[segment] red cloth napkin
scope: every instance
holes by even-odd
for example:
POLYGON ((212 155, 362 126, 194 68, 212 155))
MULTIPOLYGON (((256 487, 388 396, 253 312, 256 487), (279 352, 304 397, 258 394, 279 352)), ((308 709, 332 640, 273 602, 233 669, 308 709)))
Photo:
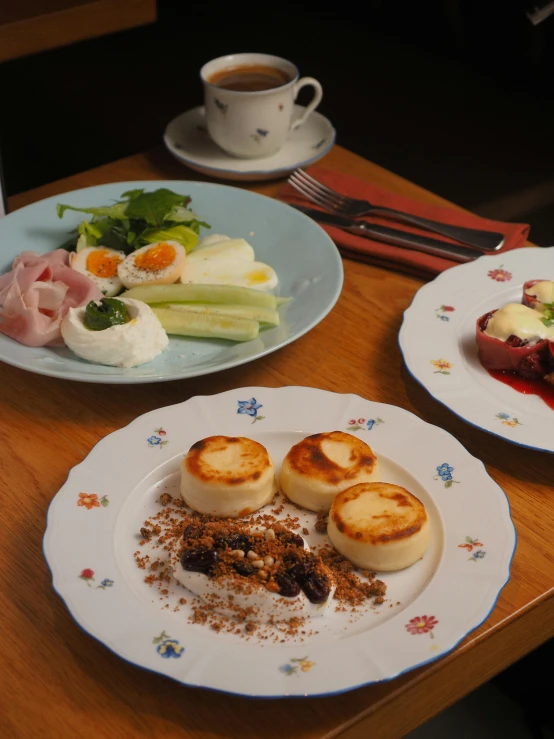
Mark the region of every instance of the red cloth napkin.
MULTIPOLYGON (((372 204, 384 206, 419 216, 449 224, 500 232, 505 235, 505 243, 499 253, 523 246, 528 237, 530 226, 526 224, 500 222, 487 219, 468 213, 417 201, 382 189, 370 183, 345 174, 314 166, 307 170, 312 177, 331 188, 351 197, 369 200, 372 204)), ((343 256, 426 278, 431 277, 459 263, 451 260, 396 246, 346 232, 336 227, 320 224, 334 241, 343 256)), ((450 241, 447 237, 416 228, 402 222, 378 216, 367 215, 362 217, 369 222, 450 241)), ((278 197, 286 202, 317 208, 314 204, 306 199, 287 183, 278 197)))

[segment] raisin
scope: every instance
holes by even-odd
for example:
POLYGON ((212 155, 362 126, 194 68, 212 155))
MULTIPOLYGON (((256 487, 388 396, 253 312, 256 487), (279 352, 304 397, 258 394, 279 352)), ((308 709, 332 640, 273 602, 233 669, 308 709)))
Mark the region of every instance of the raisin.
POLYGON ((297 596, 300 592, 300 587, 296 581, 291 577, 285 574, 277 574, 274 579, 279 587, 279 595, 286 597, 293 597, 297 596))
POLYGON ((248 552, 252 547, 249 537, 244 534, 237 533, 226 537, 220 537, 216 538, 214 546, 219 549, 228 548, 232 550, 242 550, 248 552))
POLYGON ((294 579, 297 583, 301 585, 308 577, 313 571, 313 566, 311 562, 305 561, 301 561, 293 565, 287 570, 287 574, 294 579))
POLYGON ((209 575, 218 561, 219 557, 218 552, 212 549, 208 550, 188 549, 183 552, 181 556, 181 566, 187 571, 198 572, 209 575))
POLYGON ((330 592, 330 587, 328 581, 315 573, 314 571, 303 580, 301 586, 303 591, 310 602, 316 604, 323 603, 328 599, 330 592))
POLYGON ((293 545, 297 547, 304 548, 304 541, 301 536, 292 532, 285 531, 287 532, 280 532, 279 537, 282 544, 287 545, 293 545))
POLYGON ((253 575, 257 570, 250 564, 239 559, 233 566, 237 573, 246 577, 253 575))

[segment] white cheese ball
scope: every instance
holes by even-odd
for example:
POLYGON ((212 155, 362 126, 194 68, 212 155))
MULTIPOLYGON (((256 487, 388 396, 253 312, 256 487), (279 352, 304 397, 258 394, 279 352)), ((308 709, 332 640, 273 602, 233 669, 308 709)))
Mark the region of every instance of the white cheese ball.
POLYGON ((116 298, 126 305, 131 319, 128 323, 117 325, 98 331, 88 329, 84 323, 86 307, 70 308, 61 324, 61 333, 65 343, 77 356, 94 363, 120 367, 133 367, 149 362, 160 354, 168 345, 168 337, 159 320, 147 304, 131 298, 116 298))

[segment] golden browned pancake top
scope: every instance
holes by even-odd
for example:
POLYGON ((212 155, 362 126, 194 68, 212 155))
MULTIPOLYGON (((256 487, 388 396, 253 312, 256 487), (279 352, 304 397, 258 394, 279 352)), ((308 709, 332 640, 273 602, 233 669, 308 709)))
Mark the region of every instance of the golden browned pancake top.
POLYGON ((385 544, 410 537, 419 532, 429 519, 424 506, 418 498, 400 486, 381 482, 356 484, 340 493, 334 499, 330 514, 337 529, 344 535, 351 539, 376 545, 385 544), (356 510, 357 518, 353 515, 356 510))
POLYGON ((336 484, 357 476, 363 472, 371 474, 376 464, 376 458, 371 448, 364 442, 352 435, 341 431, 334 431, 308 436, 290 449, 287 455, 287 459, 291 469, 303 475, 325 481, 331 484, 336 484), (341 466, 327 456, 322 449, 322 444, 326 441, 348 445, 350 452, 347 466, 341 466))
POLYGON ((251 439, 243 437, 211 436, 196 442, 190 449, 182 462, 190 474, 203 482, 221 485, 240 485, 258 480, 272 465, 267 451, 263 445, 251 439))

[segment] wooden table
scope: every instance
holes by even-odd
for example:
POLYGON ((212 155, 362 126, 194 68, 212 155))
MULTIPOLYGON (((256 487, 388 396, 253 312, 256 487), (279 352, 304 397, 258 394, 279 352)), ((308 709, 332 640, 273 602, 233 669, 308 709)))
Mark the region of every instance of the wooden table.
POLYGON ((156 18, 156 0, 6 0, 0 4, 0 62, 6 61, 70 44, 75 42, 132 28, 154 22, 156 18))
MULTIPOLYGON (((2 527, 0 531, 0 626, 3 637, 0 661, 0 735, 10 739, 37 737, 110 739, 118 737, 281 739, 352 739, 366 737, 397 739, 457 700, 554 635, 554 618, 552 537, 554 530, 554 456, 517 447, 469 426, 440 405, 406 374, 399 352, 387 357, 374 350, 374 346, 395 346, 402 315, 422 281, 346 259, 344 290, 334 310, 306 336, 266 357, 233 369, 195 379, 138 386, 112 386, 70 382, 36 375, 0 363, 0 381, 2 527), (327 698, 283 700, 254 700, 186 687, 128 664, 79 629, 54 591, 41 549, 47 506, 65 480, 70 468, 82 461, 98 440, 145 412, 201 394, 211 394, 246 385, 257 386, 308 385, 342 393, 347 392, 401 406, 449 431, 480 459, 508 495, 519 538, 510 579, 489 619, 448 656, 396 679, 327 698), (363 319, 368 293, 383 312, 369 326, 363 319)), ((85 186, 121 180, 146 179, 200 179, 160 151, 134 156, 11 198, 12 209, 44 197, 85 186)), ((323 165, 360 176, 412 197, 444 204, 441 199, 337 146, 324 159, 323 165)), ((273 195, 283 183, 267 183, 248 186, 253 190, 273 195)))

